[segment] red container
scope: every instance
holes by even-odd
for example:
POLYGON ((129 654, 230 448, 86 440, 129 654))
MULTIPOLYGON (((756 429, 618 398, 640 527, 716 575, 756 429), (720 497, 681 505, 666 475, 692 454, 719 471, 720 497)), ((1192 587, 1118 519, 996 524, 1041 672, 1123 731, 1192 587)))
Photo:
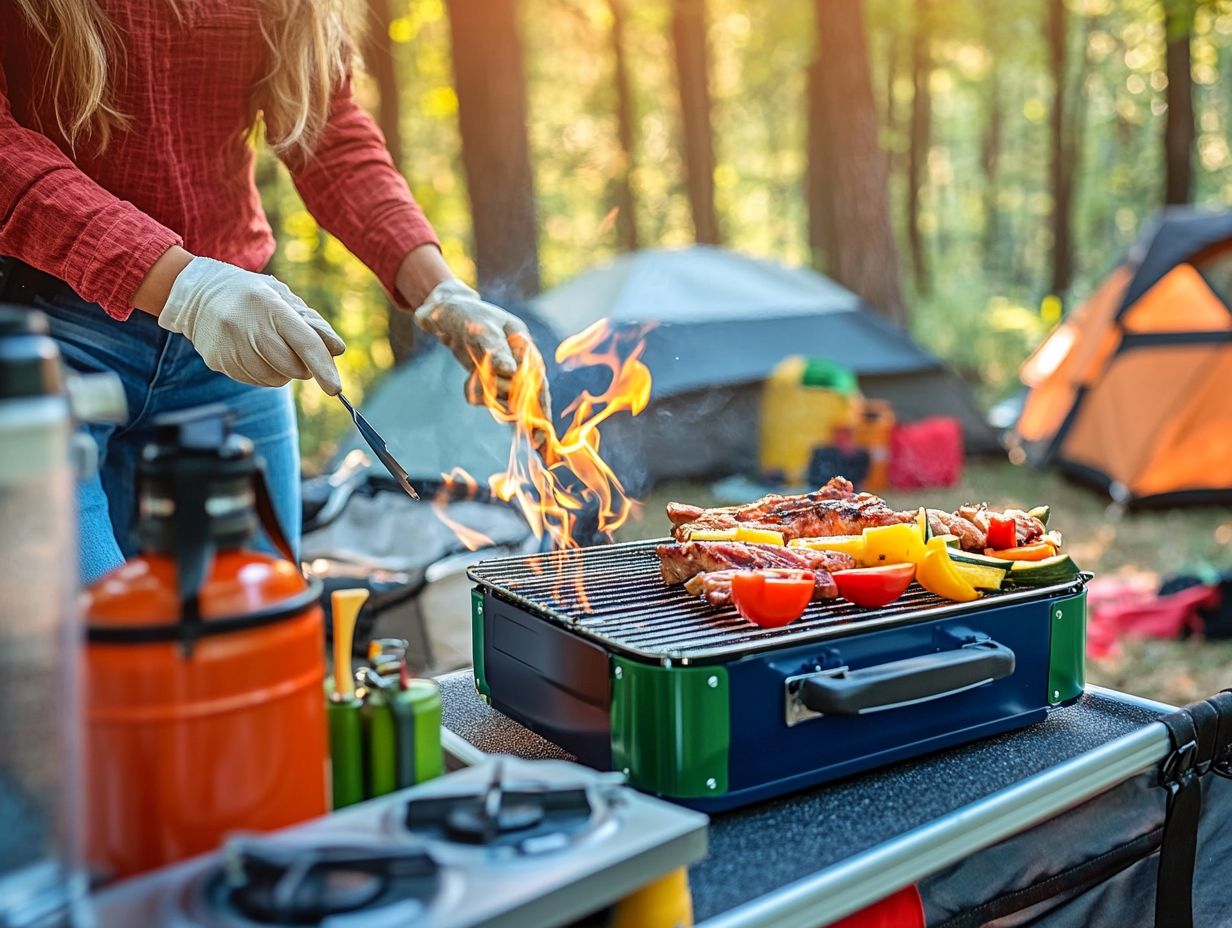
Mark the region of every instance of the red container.
POLYGON ((896 489, 906 489, 953 486, 961 479, 963 458, 963 440, 961 424, 955 418, 935 417, 895 427, 891 439, 889 470, 889 484, 896 489))
POLYGON ((322 688, 325 675, 322 614, 317 602, 319 595, 290 560, 242 548, 255 529, 252 484, 256 469, 245 441, 230 435, 220 448, 184 448, 167 438, 162 457, 148 455, 143 467, 141 538, 146 552, 97 582, 86 594, 84 609, 89 639, 86 653, 87 753, 87 862, 102 878, 125 877, 215 848, 229 831, 278 829, 327 812, 327 741, 322 688), (197 466, 196 480, 183 480, 184 457, 197 466))

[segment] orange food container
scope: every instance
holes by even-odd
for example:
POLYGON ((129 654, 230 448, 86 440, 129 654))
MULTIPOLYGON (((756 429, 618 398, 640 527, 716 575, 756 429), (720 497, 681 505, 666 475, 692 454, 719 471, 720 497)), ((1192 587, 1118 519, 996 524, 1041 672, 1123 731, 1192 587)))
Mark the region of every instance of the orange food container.
POLYGON ((854 437, 855 444, 869 453, 869 469, 861 487, 868 492, 875 492, 889 488, 889 465, 891 442, 896 420, 892 407, 888 401, 875 399, 864 399, 857 413, 854 437))
MULTIPOLYGON (((292 560, 245 549, 257 528, 257 513, 269 504, 249 442, 227 433, 225 412, 215 408, 160 423, 142 463, 139 532, 143 553, 96 583, 86 594, 87 863, 102 878, 125 877, 215 848, 230 830, 274 830, 327 812, 327 738, 322 689, 325 673, 319 589, 307 583, 292 560)), ((266 530, 285 546, 278 530, 266 530)))

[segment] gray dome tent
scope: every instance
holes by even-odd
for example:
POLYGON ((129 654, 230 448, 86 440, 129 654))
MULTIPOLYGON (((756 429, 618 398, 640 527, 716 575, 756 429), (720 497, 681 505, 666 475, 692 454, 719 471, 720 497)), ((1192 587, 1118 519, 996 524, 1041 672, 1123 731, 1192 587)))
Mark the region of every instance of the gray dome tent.
POLYGON ((760 384, 785 357, 796 354, 829 358, 856 371, 864 395, 890 400, 901 422, 937 415, 955 416, 962 424, 968 451, 983 452, 998 449, 996 437, 980 414, 964 384, 940 360, 916 344, 901 328, 864 306, 855 294, 819 274, 705 245, 681 249, 652 249, 624 255, 546 292, 532 302, 534 313, 560 339, 606 317, 617 325, 653 322, 644 357, 653 377, 651 406, 637 419, 619 416, 603 427, 605 453, 633 488, 641 488, 667 477, 698 477, 750 471, 756 467, 760 384))
MULTIPOLYGON (((558 407, 586 388, 602 390, 606 370, 559 371, 550 362, 557 342, 606 317, 617 325, 657 324, 648 334, 644 358, 653 376, 651 404, 638 418, 617 415, 602 426, 604 454, 631 491, 640 492, 666 477, 710 477, 755 470, 760 385, 783 357, 800 354, 830 358, 855 370, 865 395, 890 400, 900 420, 910 421, 933 415, 951 415, 962 421, 968 451, 996 450, 997 442, 959 378, 894 324, 863 306, 857 296, 820 274, 711 247, 638 251, 582 274, 536 298, 524 314, 546 357, 558 407)), ((483 480, 505 466, 512 431, 462 399, 462 371, 445 349, 433 344, 390 373, 365 401, 364 412, 414 479, 433 479, 457 465, 483 480)), ((338 455, 360 446, 358 436, 349 434, 338 455)))

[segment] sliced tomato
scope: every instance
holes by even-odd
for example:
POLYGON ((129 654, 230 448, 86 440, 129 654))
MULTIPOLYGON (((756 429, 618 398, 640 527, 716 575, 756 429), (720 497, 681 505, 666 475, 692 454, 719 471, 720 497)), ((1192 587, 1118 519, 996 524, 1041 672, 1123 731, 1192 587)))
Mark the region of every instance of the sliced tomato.
POLYGON ((1057 552, 1055 546, 1047 542, 1040 542, 1032 544, 1004 549, 997 549, 989 548, 985 549, 985 555, 1006 560, 1019 561, 1038 561, 1054 556, 1057 552))
POLYGON ((740 614, 747 620, 765 628, 781 627, 800 617, 812 598, 815 585, 814 573, 806 570, 787 572, 781 570, 770 573, 755 570, 736 573, 732 578, 732 598, 740 614))
POLYGON ((1017 531, 1016 524, 1013 518, 996 515, 991 515, 989 521, 989 527, 987 533, 987 547, 995 549, 1011 549, 1017 545, 1017 531))
POLYGON ((833 574, 840 596, 859 606, 870 608, 884 606, 898 599, 911 583, 915 576, 916 568, 914 564, 905 563, 840 571, 833 574))

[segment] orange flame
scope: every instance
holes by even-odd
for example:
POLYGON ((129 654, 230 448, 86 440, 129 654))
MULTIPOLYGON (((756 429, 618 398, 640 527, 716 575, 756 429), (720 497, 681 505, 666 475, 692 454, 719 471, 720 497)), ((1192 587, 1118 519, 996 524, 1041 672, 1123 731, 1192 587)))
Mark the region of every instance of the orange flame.
POLYGON ((484 547, 490 547, 494 544, 493 540, 481 532, 463 525, 450 517, 447 512, 447 502, 458 498, 473 499, 479 491, 478 483, 462 468, 456 467, 446 474, 442 474, 442 488, 435 494, 432 504, 433 512, 440 521, 451 530, 469 551, 474 551, 484 547), (458 492, 458 487, 462 487, 462 493, 458 492))
MULTIPOLYGON (((600 426, 618 412, 641 413, 650 399, 651 373, 642 360, 648 327, 618 331, 602 320, 561 343, 554 357, 566 369, 594 366, 606 367, 612 376, 608 387, 597 395, 586 391, 571 401, 563 412, 571 418, 563 434, 558 434, 545 402, 547 382, 544 360, 531 343, 524 346, 512 381, 498 381, 489 357, 478 358, 470 389, 498 421, 515 426, 506 470, 490 476, 489 485, 494 496, 519 507, 537 540, 547 536, 555 549, 577 548, 577 519, 588 510, 596 511, 598 531, 607 535, 624 525, 636 511, 637 503, 626 495, 621 482, 600 454, 600 426), (500 387, 508 385, 508 404, 500 403, 500 387)), ((474 479, 458 468, 446 478, 453 484, 474 479)))

